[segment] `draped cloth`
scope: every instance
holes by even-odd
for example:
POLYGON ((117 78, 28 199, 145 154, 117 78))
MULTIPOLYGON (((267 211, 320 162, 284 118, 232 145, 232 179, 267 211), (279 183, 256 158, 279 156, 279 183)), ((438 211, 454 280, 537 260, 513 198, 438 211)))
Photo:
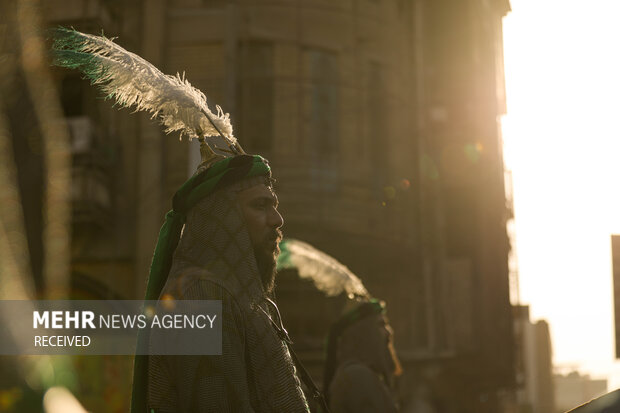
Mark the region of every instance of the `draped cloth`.
POLYGON ((161 356, 153 355, 148 357, 148 383, 146 397, 147 409, 134 411, 182 412, 309 412, 308 405, 304 396, 286 345, 277 335, 270 322, 270 308, 267 304, 249 235, 236 199, 237 192, 261 183, 270 184, 270 174, 258 174, 251 178, 240 174, 241 178, 199 199, 187 212, 182 235, 174 252, 169 273, 160 295, 166 295, 173 299, 196 300, 222 300, 222 356, 161 356))

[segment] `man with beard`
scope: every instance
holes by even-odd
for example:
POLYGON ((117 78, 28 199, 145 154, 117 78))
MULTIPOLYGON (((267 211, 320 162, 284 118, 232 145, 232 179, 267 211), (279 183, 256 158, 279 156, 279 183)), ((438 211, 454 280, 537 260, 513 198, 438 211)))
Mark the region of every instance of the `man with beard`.
POLYGON ((331 326, 327 342, 327 355, 324 378, 324 389, 331 413, 365 412, 370 413, 394 413, 399 410, 392 394, 394 376, 400 375, 402 371, 393 346, 393 333, 385 315, 385 306, 383 302, 373 299, 358 304, 331 326))
POLYGON ((273 189, 270 167, 261 156, 239 155, 213 163, 194 176, 180 188, 173 200, 173 208, 161 230, 151 270, 147 298, 158 291, 157 284, 162 285, 158 297, 179 300, 222 300, 222 355, 206 356, 173 356, 151 355, 146 362, 143 357, 136 357, 132 412, 305 412, 309 411, 286 344, 274 325, 281 327, 278 311, 273 300, 275 265, 283 220, 277 209, 278 201, 273 189), (142 382, 148 389, 145 396, 139 389, 142 382), (180 238, 169 234, 181 232, 180 238), (167 263, 166 253, 172 258, 167 263))

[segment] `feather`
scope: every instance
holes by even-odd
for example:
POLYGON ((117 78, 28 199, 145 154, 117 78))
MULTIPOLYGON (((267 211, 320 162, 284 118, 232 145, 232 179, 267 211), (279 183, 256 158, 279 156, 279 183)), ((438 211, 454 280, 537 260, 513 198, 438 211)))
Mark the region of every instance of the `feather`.
POLYGON ((153 118, 158 117, 167 132, 181 131, 181 136, 186 135, 191 139, 195 138, 222 135, 231 147, 238 143, 234 137, 228 113, 224 114, 221 108, 217 105, 217 114, 212 113, 207 104, 206 96, 187 81, 184 75, 169 76, 163 73, 150 63, 139 56, 126 50, 106 37, 87 34, 71 29, 57 28, 52 30, 54 42, 52 48, 55 65, 80 70, 91 83, 97 86, 106 94, 106 98, 114 98, 117 104, 123 107, 133 108, 137 111, 146 111, 151 113, 153 118))
POLYGON ((306 243, 295 239, 285 238, 280 244, 281 253, 278 258, 277 263, 277 270, 295 268, 298 272, 300 277, 312 280, 317 288, 329 296, 335 296, 345 292, 349 298, 364 298, 369 299, 370 297, 361 280, 344 265, 334 258, 306 243))

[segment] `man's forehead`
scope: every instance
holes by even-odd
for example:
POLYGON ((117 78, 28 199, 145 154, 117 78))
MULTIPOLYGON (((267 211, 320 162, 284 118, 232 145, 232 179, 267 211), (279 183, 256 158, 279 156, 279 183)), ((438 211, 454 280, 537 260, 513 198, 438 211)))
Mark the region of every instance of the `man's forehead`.
POLYGON ((261 183, 246 189, 239 192, 239 197, 244 199, 261 198, 265 197, 273 199, 277 201, 277 197, 272 187, 261 183))

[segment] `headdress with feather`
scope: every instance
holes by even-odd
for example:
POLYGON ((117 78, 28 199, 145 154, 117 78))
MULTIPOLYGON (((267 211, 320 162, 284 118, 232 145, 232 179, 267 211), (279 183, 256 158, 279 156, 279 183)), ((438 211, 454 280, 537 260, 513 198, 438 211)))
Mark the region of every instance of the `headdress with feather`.
POLYGON ((184 75, 169 76, 163 73, 146 60, 114 43, 113 39, 82 33, 73 29, 57 28, 52 30, 54 65, 80 70, 91 83, 98 86, 108 98, 114 99, 118 105, 151 113, 153 118, 158 118, 167 133, 178 131, 191 139, 196 138, 200 140, 203 164, 216 157, 213 149, 232 155, 245 153, 234 136, 228 113, 224 113, 218 104, 216 114, 209 109, 206 97, 202 92, 191 85, 184 75), (218 148, 213 140, 206 141, 220 135, 225 141, 229 148, 218 148))

